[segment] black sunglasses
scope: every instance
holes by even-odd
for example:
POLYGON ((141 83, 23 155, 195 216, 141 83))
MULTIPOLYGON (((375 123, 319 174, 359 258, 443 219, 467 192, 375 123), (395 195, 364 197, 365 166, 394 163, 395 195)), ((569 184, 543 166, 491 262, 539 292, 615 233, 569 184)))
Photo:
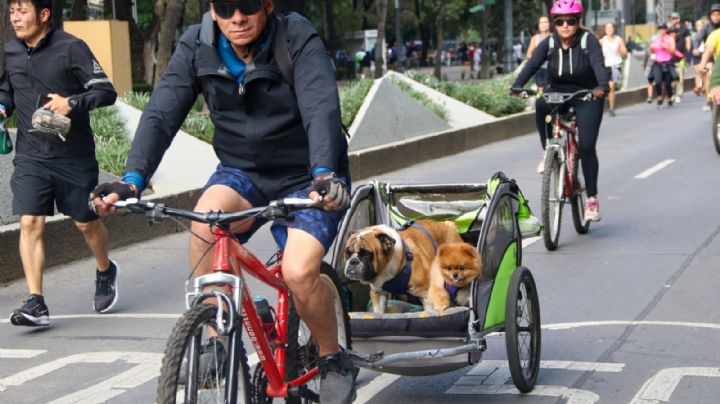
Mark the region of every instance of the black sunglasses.
POLYGON ((576 26, 578 23, 578 19, 575 17, 562 17, 558 18, 554 18, 554 25, 558 27, 562 27, 566 22, 569 26, 576 26))
POLYGON ((253 15, 260 11, 262 7, 263 0, 242 0, 238 1, 213 1, 212 5, 216 15, 220 18, 225 19, 229 19, 235 14, 236 10, 239 10, 241 14, 248 15, 253 15))

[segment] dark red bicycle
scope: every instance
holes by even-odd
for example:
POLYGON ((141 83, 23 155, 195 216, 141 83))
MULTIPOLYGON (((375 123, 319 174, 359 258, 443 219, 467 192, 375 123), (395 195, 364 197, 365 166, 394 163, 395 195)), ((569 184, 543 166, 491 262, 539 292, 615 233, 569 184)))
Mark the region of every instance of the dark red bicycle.
MULTIPOLYGON (((178 321, 168 340, 160 373, 156 403, 237 403, 272 403, 274 398, 284 398, 288 403, 318 402, 318 371, 319 349, 309 329, 298 315, 289 290, 282 277, 280 252, 265 265, 243 246, 230 231, 230 224, 259 218, 291 220, 293 211, 310 208, 318 208, 318 204, 309 199, 288 198, 271 202, 268 206, 232 213, 209 212, 205 213, 169 208, 162 204, 131 199, 116 203, 115 207, 126 207, 134 213, 144 213, 150 223, 176 217, 209 224, 215 236, 213 273, 189 279, 186 284, 187 310, 178 321), (243 276, 248 273, 277 291, 277 307, 266 306, 264 300, 254 301, 243 276), (260 362, 251 376, 246 353, 243 344, 241 323, 246 331, 260 362)), ((350 329, 346 303, 339 279, 330 265, 323 263, 320 276, 332 286, 339 344, 350 350, 350 329)))
MULTIPOLYGON (((546 123, 552 123, 552 132, 547 140, 541 196, 541 220, 544 228, 543 233, 544 244, 549 251, 555 250, 558 245, 564 204, 569 202, 571 206, 573 222, 576 232, 583 235, 589 231, 590 223, 585 217, 585 206, 587 199, 587 195, 581 163, 581 156, 578 144, 578 130, 575 111, 574 107, 567 105, 570 100, 577 99, 588 101, 592 98, 592 90, 581 90, 573 93, 543 92, 542 97, 552 108, 550 113, 546 118, 546 123)), ((531 89, 513 89, 511 91, 524 97, 536 95, 536 91, 531 89)))

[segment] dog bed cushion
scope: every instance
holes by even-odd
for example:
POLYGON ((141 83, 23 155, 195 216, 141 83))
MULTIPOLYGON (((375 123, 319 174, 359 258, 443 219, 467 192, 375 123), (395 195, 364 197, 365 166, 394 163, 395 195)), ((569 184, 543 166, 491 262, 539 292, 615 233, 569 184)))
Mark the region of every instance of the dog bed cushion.
POLYGON ((461 337, 466 335, 470 312, 469 307, 451 307, 442 313, 427 311, 404 313, 383 313, 361 312, 350 312, 351 328, 353 338, 368 338, 384 336, 407 336, 432 338, 433 337, 461 337))

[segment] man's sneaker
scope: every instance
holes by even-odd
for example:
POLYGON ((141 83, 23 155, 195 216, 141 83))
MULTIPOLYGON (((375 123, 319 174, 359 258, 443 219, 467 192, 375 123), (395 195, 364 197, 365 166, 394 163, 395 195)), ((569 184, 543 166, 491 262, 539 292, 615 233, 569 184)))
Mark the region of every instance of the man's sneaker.
POLYGON ((599 209, 599 202, 596 197, 591 197, 587 199, 585 209, 585 217, 586 221, 593 222, 597 222, 601 220, 599 209))
POLYGON ((650 97, 649 96, 646 100, 647 103, 650 104, 652 103, 653 99, 650 97))
POLYGON ((522 238, 526 238, 535 236, 539 235, 543 227, 540 221, 537 217, 531 215, 525 219, 519 219, 518 222, 521 235, 522 238))
POLYGON ((49 311, 44 301, 44 296, 32 294, 24 303, 22 307, 14 311, 10 316, 10 320, 13 325, 20 326, 50 326, 49 311))
POLYGON ((616 115, 615 110, 613 109, 609 109, 609 114, 611 117, 615 117, 616 115))
POLYGON ((709 101, 707 104, 702 107, 702 111, 705 112, 707 112, 711 110, 712 109, 711 104, 709 101))
POLYGON ((320 379, 320 390, 319 395, 321 404, 345 404, 352 403, 357 397, 355 382, 359 369, 353 364, 345 351, 342 350, 337 353, 321 357, 319 363, 320 379))
POLYGON ((668 100, 668 106, 669 108, 674 106, 673 105, 674 102, 672 98, 671 98, 669 99, 668 100))
MULTIPOLYGON (((202 384, 200 388, 211 388, 216 386, 216 380, 222 380, 224 374, 226 351, 223 344, 219 338, 214 337, 210 337, 207 342, 199 348, 198 376, 197 380, 202 384)), ((182 363, 178 377, 178 383, 184 386, 187 382, 187 359, 185 358, 182 363)))
POLYGON ((118 297, 118 282, 119 268, 116 262, 110 260, 110 266, 108 270, 104 272, 96 271, 96 288, 94 298, 93 307, 96 312, 104 313, 112 309, 112 307, 116 304, 118 297))

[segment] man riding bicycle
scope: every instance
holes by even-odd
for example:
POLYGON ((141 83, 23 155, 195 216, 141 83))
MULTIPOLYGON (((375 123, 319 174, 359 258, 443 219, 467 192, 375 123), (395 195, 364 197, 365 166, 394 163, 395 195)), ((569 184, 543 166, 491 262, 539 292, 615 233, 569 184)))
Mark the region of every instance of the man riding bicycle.
MULTIPOLYGON (((211 8, 200 24, 191 26, 183 35, 159 84, 155 89, 144 111, 132 144, 122 182, 99 185, 92 203, 102 215, 110 214, 114 201, 139 195, 157 168, 164 153, 201 91, 205 99, 215 128, 213 145, 220 162, 195 206, 194 211, 241 211, 282 197, 309 197, 323 204, 323 209, 298 210, 292 223, 273 223, 271 231, 283 250, 282 271, 302 320, 308 325, 320 348, 320 398, 323 403, 348 403, 356 397, 354 382, 357 371, 339 344, 330 288, 320 279, 320 264, 336 235, 338 225, 349 202, 349 167, 346 142, 341 129, 339 98, 332 68, 321 39, 308 20, 293 12, 283 17, 273 14, 273 0, 210 0, 211 8), (294 83, 283 81, 282 67, 277 60, 278 32, 285 32, 294 83)), ((193 222, 190 249, 191 266, 198 265, 192 275, 199 276, 212 272, 213 254, 204 255, 214 237, 207 225, 193 222)), ((263 224, 257 219, 253 222, 239 224, 231 229, 244 242, 263 224)))
MULTIPOLYGON (((518 76, 512 88, 521 88, 547 60, 550 83, 544 92, 557 92, 570 93, 585 89, 592 90, 593 99, 589 101, 574 99, 567 103, 575 109, 579 134, 579 143, 582 165, 588 197, 585 208, 585 218, 590 221, 600 221, 599 204, 597 197, 597 182, 599 166, 596 150, 596 143, 603 114, 604 96, 609 89, 607 72, 601 46, 596 36, 589 31, 579 26, 583 8, 579 1, 573 0, 560 0, 555 2, 550 12, 555 30, 553 34, 538 44, 531 58, 518 76)), ((536 124, 544 151, 548 136, 551 132, 551 128, 545 119, 552 109, 540 96, 536 102, 536 124)), ((544 157, 537 171, 543 173, 544 157)))

